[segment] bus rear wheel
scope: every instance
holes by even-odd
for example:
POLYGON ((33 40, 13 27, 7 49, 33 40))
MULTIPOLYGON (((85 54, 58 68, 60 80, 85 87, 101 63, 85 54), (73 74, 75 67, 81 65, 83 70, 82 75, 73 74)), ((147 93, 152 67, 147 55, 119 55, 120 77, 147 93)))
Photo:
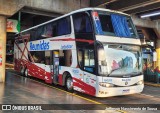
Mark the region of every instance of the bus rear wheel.
POLYGON ((26 68, 24 73, 25 77, 28 77, 28 69, 26 68))
POLYGON ((73 92, 73 81, 71 77, 72 76, 68 76, 66 77, 65 86, 67 91, 72 92, 73 92))
POLYGON ((24 66, 21 66, 20 71, 21 75, 24 76, 24 72, 25 70, 24 66))

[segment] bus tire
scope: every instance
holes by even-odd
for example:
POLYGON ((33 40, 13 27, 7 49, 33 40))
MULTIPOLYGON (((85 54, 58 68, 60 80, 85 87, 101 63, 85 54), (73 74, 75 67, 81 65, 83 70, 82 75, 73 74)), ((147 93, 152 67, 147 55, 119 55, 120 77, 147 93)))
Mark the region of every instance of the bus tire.
POLYGON ((65 83, 65 87, 67 91, 72 92, 73 92, 73 80, 71 76, 70 75, 66 77, 65 83))
POLYGON ((25 77, 28 77, 28 69, 26 67, 24 73, 25 77))
POLYGON ((21 66, 20 68, 20 72, 23 77, 24 75, 25 70, 24 66, 21 66))

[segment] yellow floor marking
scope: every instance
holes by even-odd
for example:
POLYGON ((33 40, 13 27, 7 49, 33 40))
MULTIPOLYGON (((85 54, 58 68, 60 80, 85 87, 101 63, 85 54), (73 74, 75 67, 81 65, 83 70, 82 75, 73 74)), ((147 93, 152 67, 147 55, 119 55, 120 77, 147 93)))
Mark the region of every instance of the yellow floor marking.
POLYGON ((149 86, 160 87, 160 84, 152 84, 154 83, 145 82, 144 84, 149 86))
MULTIPOLYGON (((73 93, 68 92, 64 90, 57 88, 53 86, 48 85, 44 83, 34 80, 30 78, 27 79, 29 79, 36 82, 51 88, 54 88, 55 89, 69 94, 83 99, 96 104, 100 104, 103 105, 103 103, 98 102, 84 97, 77 95, 73 93)), ((128 113, 126 111, 120 110, 114 110, 122 113, 128 113)), ((24 77, 22 76, 17 74, 11 73, 13 74, 20 77, 24 77)), ((106 107, 111 107, 107 105, 106 107)))

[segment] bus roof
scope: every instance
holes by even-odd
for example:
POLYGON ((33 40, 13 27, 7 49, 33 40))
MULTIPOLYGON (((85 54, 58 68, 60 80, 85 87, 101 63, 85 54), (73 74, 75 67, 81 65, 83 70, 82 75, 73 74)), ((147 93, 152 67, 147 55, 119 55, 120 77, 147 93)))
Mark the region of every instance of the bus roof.
POLYGON ((76 13, 86 11, 94 11, 92 10, 105 11, 110 12, 117 13, 129 16, 128 14, 121 12, 113 10, 100 8, 84 8, 76 10, 64 15, 58 17, 50 20, 41 24, 37 25, 22 31, 19 33, 16 34, 20 34, 27 31, 34 29, 49 23, 62 18, 73 14, 76 13))

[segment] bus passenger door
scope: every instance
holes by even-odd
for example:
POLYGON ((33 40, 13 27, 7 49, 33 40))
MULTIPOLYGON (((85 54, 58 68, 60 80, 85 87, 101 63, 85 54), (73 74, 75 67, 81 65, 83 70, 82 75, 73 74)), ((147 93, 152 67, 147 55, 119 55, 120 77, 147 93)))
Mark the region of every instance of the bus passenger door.
POLYGON ((94 50, 92 49, 87 48, 89 49, 84 49, 84 81, 87 85, 86 86, 88 93, 94 95, 95 91, 96 83, 95 64, 94 50))
POLYGON ((51 64, 51 52, 49 51, 45 51, 45 81, 48 83, 52 83, 52 78, 51 71, 52 73, 51 69, 52 65, 51 64))
POLYGON ((53 76, 53 82, 54 84, 58 84, 58 80, 59 70, 59 51, 54 51, 52 52, 53 58, 53 62, 52 60, 53 64, 52 72, 53 76))

